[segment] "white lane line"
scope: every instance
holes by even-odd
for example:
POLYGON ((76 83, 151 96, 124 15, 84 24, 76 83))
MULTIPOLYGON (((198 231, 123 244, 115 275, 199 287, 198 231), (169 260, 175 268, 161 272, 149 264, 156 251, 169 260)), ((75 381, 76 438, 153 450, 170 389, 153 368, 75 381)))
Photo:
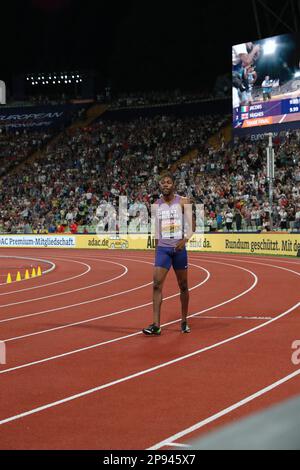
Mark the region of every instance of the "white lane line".
POLYGON ((264 395, 270 392, 284 384, 300 375, 300 369, 291 374, 275 382, 261 390, 236 403, 229 407, 217 413, 206 419, 201 421, 190 427, 182 431, 181 431, 165 440, 158 443, 146 450, 158 450, 163 447, 168 446, 170 441, 175 441, 181 439, 186 436, 198 430, 227 415, 251 402, 264 395))
POLYGON ((65 258, 51 258, 60 261, 67 261, 73 263, 79 264, 87 267, 87 270, 80 274, 69 278, 65 278, 58 281, 53 282, 46 284, 41 284, 41 285, 28 288, 24 289, 20 289, 13 291, 2 293, 0 293, 0 296, 5 296, 13 294, 17 294, 43 288, 63 283, 80 278, 87 274, 91 271, 91 266, 85 263, 65 258))
MULTIPOLYGON (((83 302, 75 304, 71 304, 64 306, 33 313, 31 314, 26 314, 22 316, 12 317, 0 320, 0 324, 12 321, 20 320, 20 319, 38 316, 54 312, 89 304, 90 303, 95 303, 99 301, 104 300, 121 295, 125 293, 129 293, 143 288, 153 284, 151 283, 146 284, 139 287, 112 295, 98 298, 83 302)), ((230 264, 223 263, 212 261, 212 263, 219 264, 226 266, 234 267, 241 270, 248 272, 253 275, 253 273, 244 268, 230 264)), ((152 305, 152 302, 138 306, 132 309, 133 310, 139 308, 143 308, 152 305)), ((149 262, 137 260, 132 258, 128 259, 138 262, 142 262, 146 264, 154 264, 149 262)), ((127 309, 120 312, 111 314, 109 316, 115 315, 129 311, 128 309, 127 309)), ((95 318, 97 319, 108 318, 105 316, 95 318)), ((200 266, 192 265, 198 268, 200 266)), ((175 297, 179 295, 178 293, 175 297)), ((204 269, 205 268, 199 268, 204 269)), ((89 321, 95 321, 94 320, 89 321)))
MULTIPOLYGON (((218 259, 220 256, 223 259, 234 261, 234 260, 243 261, 249 261, 254 260, 266 262, 271 262, 269 263, 276 261, 276 263, 282 263, 299 266, 298 267, 300 268, 300 257, 298 262, 294 261, 291 261, 289 257, 289 259, 275 258, 271 256, 267 257, 268 256, 262 256, 246 255, 238 254, 234 255, 216 254, 211 254, 214 256, 210 256, 214 259, 218 259)), ((208 253, 202 254, 208 256, 208 253)), ((197 254, 201 255, 201 252, 197 254)))
MULTIPOLYGON (((218 259, 220 256, 227 260, 232 261, 238 260, 241 261, 253 260, 273 262, 275 261, 277 262, 291 264, 296 265, 300 267, 300 258, 285 257, 269 256, 267 255, 257 256, 250 254, 236 253, 238 254, 224 253, 210 252, 194 251, 188 251, 189 258, 196 255, 198 261, 204 257, 210 257, 210 259, 218 259), (295 262, 290 260, 295 259, 295 262), (297 258, 299 261, 297 262, 297 258)), ((146 257, 150 259, 154 256, 149 251, 144 253, 146 257)), ((112 255, 111 254, 110 259, 119 258, 112 255)))
POLYGON ((285 119, 287 116, 287 114, 285 114, 281 119, 279 123, 281 124, 285 119))
MULTIPOLYGON (((5 342, 9 342, 14 341, 55 331, 68 328, 77 326, 112 317, 131 311, 146 307, 152 305, 152 302, 148 302, 150 303, 145 304, 119 311, 111 312, 113 313, 92 318, 85 320, 67 324, 61 326, 24 335, 16 337, 5 339, 1 341, 5 342)), ((99 300, 109 299, 147 287, 153 284, 153 282, 125 291, 114 294, 98 299, 99 300)), ((210 273, 205 269, 199 266, 193 265, 199 269, 204 271, 207 275, 204 281, 190 289, 192 291, 198 288, 203 285, 208 281, 210 277, 210 273)), ((171 296, 165 298, 164 300, 169 300, 179 296, 180 294, 178 293, 171 296)), ((153 264, 145 261, 135 261, 140 262, 146 264, 153 264)))
MULTIPOLYGON (((236 258, 235 261, 237 261, 249 264, 254 264, 258 266, 263 266, 270 267, 289 272, 298 276, 300 276, 300 272, 295 271, 287 268, 285 267, 275 265, 267 263, 263 263, 256 261, 247 260, 236 258)), ((207 259, 208 260, 210 259, 206 257, 203 257, 199 258, 194 258, 197 259, 199 262, 199 259, 203 260, 207 259)), ((221 257, 221 256, 216 259, 220 260, 227 260, 227 258, 221 257)))
MULTIPOLYGON (((28 314, 21 316, 4 319, 0 321, 0 323, 3 323, 33 316, 45 314, 46 313, 73 307, 74 305, 67 305, 67 306, 55 308, 55 309, 48 310, 41 312, 37 312, 32 314, 28 314)), ((132 290, 124 291, 110 296, 102 297, 101 298, 92 300, 85 303, 94 302, 99 300, 103 300, 108 298, 117 296, 121 295, 125 293, 132 292, 132 290)), ((141 263, 151 264, 151 263, 138 260, 134 260, 131 258, 120 258, 122 259, 133 261, 137 261, 141 263)), ((153 283, 151 282, 134 289, 133 290, 137 289, 141 289, 148 286, 153 283)), ((74 279, 83 275, 91 270, 91 266, 87 265, 90 269, 81 275, 74 278, 70 278, 69 280, 74 279)), ((78 259, 93 260, 95 262, 95 258, 90 258, 84 257, 86 258, 76 258, 78 259)), ((67 260, 67 258, 54 258, 61 260, 67 260)), ((73 262, 81 264, 86 264, 81 262, 73 261, 73 262)), ((81 303, 75 305, 75 306, 85 304, 81 303)), ((97 257, 96 261, 100 261, 97 257)), ((57 281, 60 282, 65 282, 63 281, 57 281)), ((124 268, 126 267, 122 265, 124 268)), ((73 260, 68 260, 71 261, 73 260)), ((111 261, 106 261, 109 262, 111 261)))
MULTIPOLYGON (((252 259, 262 261, 275 261, 292 264, 296 264, 300 265, 300 258, 297 264, 293 259, 297 260, 297 258, 291 257, 282 257, 274 255, 262 255, 246 254, 238 253, 236 255, 232 254, 230 254, 226 255, 231 258, 239 257, 247 260, 252 259)), ((220 254, 216 254, 216 256, 225 255, 225 253, 218 253, 220 254)))
MULTIPOLYGON (((69 309, 81 306, 99 302, 102 300, 106 300, 109 299, 142 289, 151 285, 152 285, 152 282, 145 284, 138 287, 127 290, 106 296, 97 298, 90 300, 74 304, 69 304, 65 306, 59 307, 38 312, 21 316, 13 317, 6 319, 0 320, 0 323, 4 323, 18 320, 26 318, 34 317, 44 315, 46 314, 69 309)), ((112 316, 111 314, 107 316, 112 316)), ((92 321, 94 320, 89 320, 92 321)))
MULTIPOLYGON (((106 296, 75 304, 69 304, 61 307, 57 307, 52 309, 50 309, 43 311, 16 317, 0 320, 0 323, 3 323, 17 320, 30 317, 33 317, 46 314, 46 313, 50 313, 80 306, 98 302, 104 300, 112 298, 135 291, 140 290, 153 284, 152 280, 150 283, 147 283, 137 287, 106 296)), ((145 261, 136 260, 134 261, 146 264, 153 264, 145 261)))
MULTIPOLYGON (((0 375, 18 370, 45 363, 66 357, 95 349, 135 337, 142 335, 142 332, 137 332, 132 334, 115 338, 114 339, 99 343, 65 353, 58 355, 35 361, 0 371, 0 375)), ((255 288, 258 283, 258 279, 256 275, 250 271, 244 268, 238 267, 237 268, 245 271, 250 273, 254 277, 254 281, 251 287, 245 291, 238 295, 217 305, 211 307, 198 312, 194 314, 189 316, 189 318, 195 317, 201 314, 218 308, 228 304, 238 299, 247 294, 255 288)), ((161 325, 164 327, 179 323, 181 321, 180 319, 161 325)), ((223 264, 225 263, 212 262, 218 264, 223 264)), ((138 306, 133 309, 138 309, 141 307, 138 306)), ((134 310, 132 309, 127 309, 127 311, 134 310)), ((229 266, 237 267, 233 265, 229 265, 229 266)))
MULTIPOLYGON (((51 266, 48 270, 44 271, 43 270, 43 275, 49 274, 51 272, 56 268, 56 265, 53 263, 51 261, 42 259, 17 256, 10 256, 0 255, 0 259, 15 259, 20 260, 35 261, 41 263, 45 263, 51 266)), ((7 285, 6 281, 5 283, 0 283, 0 286, 7 286, 7 285)), ((19 280, 18 285, 20 285, 20 282, 25 282, 24 280, 20 281, 19 280)), ((12 284, 13 284, 17 283, 17 281, 13 281, 12 284)), ((31 278, 30 280, 34 279, 35 278, 31 278)))
POLYGON ((294 261, 290 261, 290 259, 284 259, 280 258, 276 259, 271 256, 267 257, 263 256, 246 255, 240 254, 232 255, 228 255, 224 253, 207 253, 193 252, 193 255, 196 255, 198 260, 204 257, 210 257, 210 259, 220 259, 232 261, 249 262, 255 263, 257 259, 257 261, 265 262, 264 265, 269 266, 271 262, 281 263, 285 263, 283 264, 298 266, 300 269, 300 257, 298 262, 294 261))
MULTIPOLYGON (((6 424, 47 410, 64 404, 99 392, 112 387, 149 374, 197 356, 205 352, 212 350, 246 336, 265 327, 286 316, 295 310, 300 306, 300 301, 288 310, 272 320, 256 327, 217 343, 183 356, 177 358, 148 369, 143 370, 139 372, 96 387, 77 394, 72 395, 64 398, 21 413, 4 419, 0 420, 0 425, 6 424)), ((168 442, 178 440, 176 438, 169 438, 163 442, 168 442)), ((300 374, 300 370, 293 374, 293 377, 300 374)))
POLYGON ((206 319, 210 319, 229 320, 227 319, 234 320, 240 320, 257 321, 261 321, 270 320, 274 317, 266 317, 252 316, 254 317, 248 316, 206 316, 202 316, 198 318, 195 319, 199 320, 206 319))
POLYGON ((192 448, 192 446, 183 444, 176 443, 170 442, 166 445, 169 447, 172 447, 186 449, 192 448))
POLYGON ((110 261, 108 260, 98 259, 99 263, 100 261, 102 262, 111 264, 116 265, 123 268, 124 270, 122 274, 115 277, 99 283, 80 288, 74 289, 69 291, 65 291, 60 293, 50 295, 42 297, 25 300, 7 304, 5 305, 0 305, 0 308, 5 308, 13 306, 25 304, 48 299, 65 295, 86 290, 103 285, 110 283, 123 277, 128 273, 128 268, 125 266, 117 262, 110 261))
POLYGON ((47 273, 48 273, 55 269, 55 263, 54 263, 49 260, 42 259, 38 258, 27 257, 17 256, 12 256, 0 255, 0 258, 3 259, 13 259, 20 260, 35 261, 47 264, 51 266, 48 270, 42 272, 47 273))

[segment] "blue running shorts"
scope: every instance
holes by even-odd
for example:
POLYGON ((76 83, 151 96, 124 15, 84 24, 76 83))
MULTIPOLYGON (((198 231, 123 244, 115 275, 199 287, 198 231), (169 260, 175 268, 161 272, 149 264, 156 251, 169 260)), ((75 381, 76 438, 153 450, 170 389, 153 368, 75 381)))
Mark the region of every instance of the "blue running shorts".
POLYGON ((180 251, 176 251, 176 249, 171 247, 158 247, 156 251, 155 267, 164 268, 169 271, 172 265, 175 271, 180 270, 188 270, 188 257, 186 248, 180 251))

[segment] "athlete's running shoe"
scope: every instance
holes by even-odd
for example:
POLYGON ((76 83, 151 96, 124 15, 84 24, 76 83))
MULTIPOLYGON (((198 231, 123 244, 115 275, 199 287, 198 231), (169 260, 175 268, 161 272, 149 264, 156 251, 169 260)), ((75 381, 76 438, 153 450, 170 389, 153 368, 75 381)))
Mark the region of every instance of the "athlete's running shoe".
POLYGON ((154 323, 147 328, 143 329, 143 333, 148 336, 160 336, 161 334, 161 328, 156 326, 154 323))
POLYGON ((191 330, 187 322, 182 322, 181 325, 181 332, 185 334, 187 334, 191 333, 191 330))

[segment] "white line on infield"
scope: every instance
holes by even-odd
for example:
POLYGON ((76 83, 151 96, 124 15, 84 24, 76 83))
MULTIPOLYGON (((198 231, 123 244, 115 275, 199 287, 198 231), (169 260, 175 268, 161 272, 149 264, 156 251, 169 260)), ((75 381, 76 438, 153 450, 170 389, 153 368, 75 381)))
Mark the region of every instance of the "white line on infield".
POLYGON ((53 294, 47 296, 31 299, 16 302, 7 304, 5 305, 0 305, 0 308, 5 308, 13 306, 20 305, 27 303, 30 303, 38 301, 61 296, 76 292, 77 292, 90 289, 102 285, 110 283, 123 277, 128 273, 128 268, 125 266, 119 263, 111 261, 99 259, 99 261, 111 264, 117 265, 123 268, 124 270, 122 274, 115 277, 102 282, 91 285, 84 287, 62 292, 61 293, 53 294))
MULTIPOLYGON (((40 263, 45 263, 51 266, 48 270, 44 271, 43 270, 43 275, 48 274, 53 271, 56 267, 56 265, 52 262, 51 261, 42 259, 17 256, 10 256, 0 255, 0 259, 14 259, 32 261, 36 261, 40 263)), ((5 282, 6 283, 1 283, 0 286, 4 286, 8 284, 5 282)), ((13 284, 17 283, 17 281, 13 281, 12 284, 13 284)), ((20 284, 20 281, 18 281, 18 285, 20 284)), ((30 280, 33 279, 32 277, 30 280)))
POLYGON ((69 278, 65 278, 58 281, 53 282, 46 284, 42 284, 37 286, 29 287, 31 288, 20 289, 13 291, 6 292, 2 293, 0 293, 0 296, 3 296, 15 294, 26 292, 51 286, 77 279, 87 274, 91 271, 91 266, 85 263, 73 260, 68 260, 65 258, 53 258, 51 259, 66 261, 86 266, 87 270, 80 274, 69 278))

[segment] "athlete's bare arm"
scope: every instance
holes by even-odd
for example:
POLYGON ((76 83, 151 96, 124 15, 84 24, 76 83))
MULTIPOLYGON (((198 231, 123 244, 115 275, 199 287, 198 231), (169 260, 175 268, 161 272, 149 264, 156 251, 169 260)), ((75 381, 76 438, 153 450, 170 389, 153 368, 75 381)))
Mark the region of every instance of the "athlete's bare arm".
POLYGON ((180 203, 184 212, 185 219, 187 230, 187 232, 185 238, 178 243, 176 247, 177 250, 181 250, 185 248, 186 244, 190 239, 193 235, 196 229, 196 222, 195 217, 193 213, 193 201, 189 198, 185 197, 181 197, 180 203))
POLYGON ((154 210, 154 215, 153 213, 154 218, 155 230, 154 234, 155 238, 155 249, 157 249, 159 241, 158 227, 157 224, 158 222, 157 217, 157 213, 159 206, 158 201, 156 201, 153 206, 154 210))

